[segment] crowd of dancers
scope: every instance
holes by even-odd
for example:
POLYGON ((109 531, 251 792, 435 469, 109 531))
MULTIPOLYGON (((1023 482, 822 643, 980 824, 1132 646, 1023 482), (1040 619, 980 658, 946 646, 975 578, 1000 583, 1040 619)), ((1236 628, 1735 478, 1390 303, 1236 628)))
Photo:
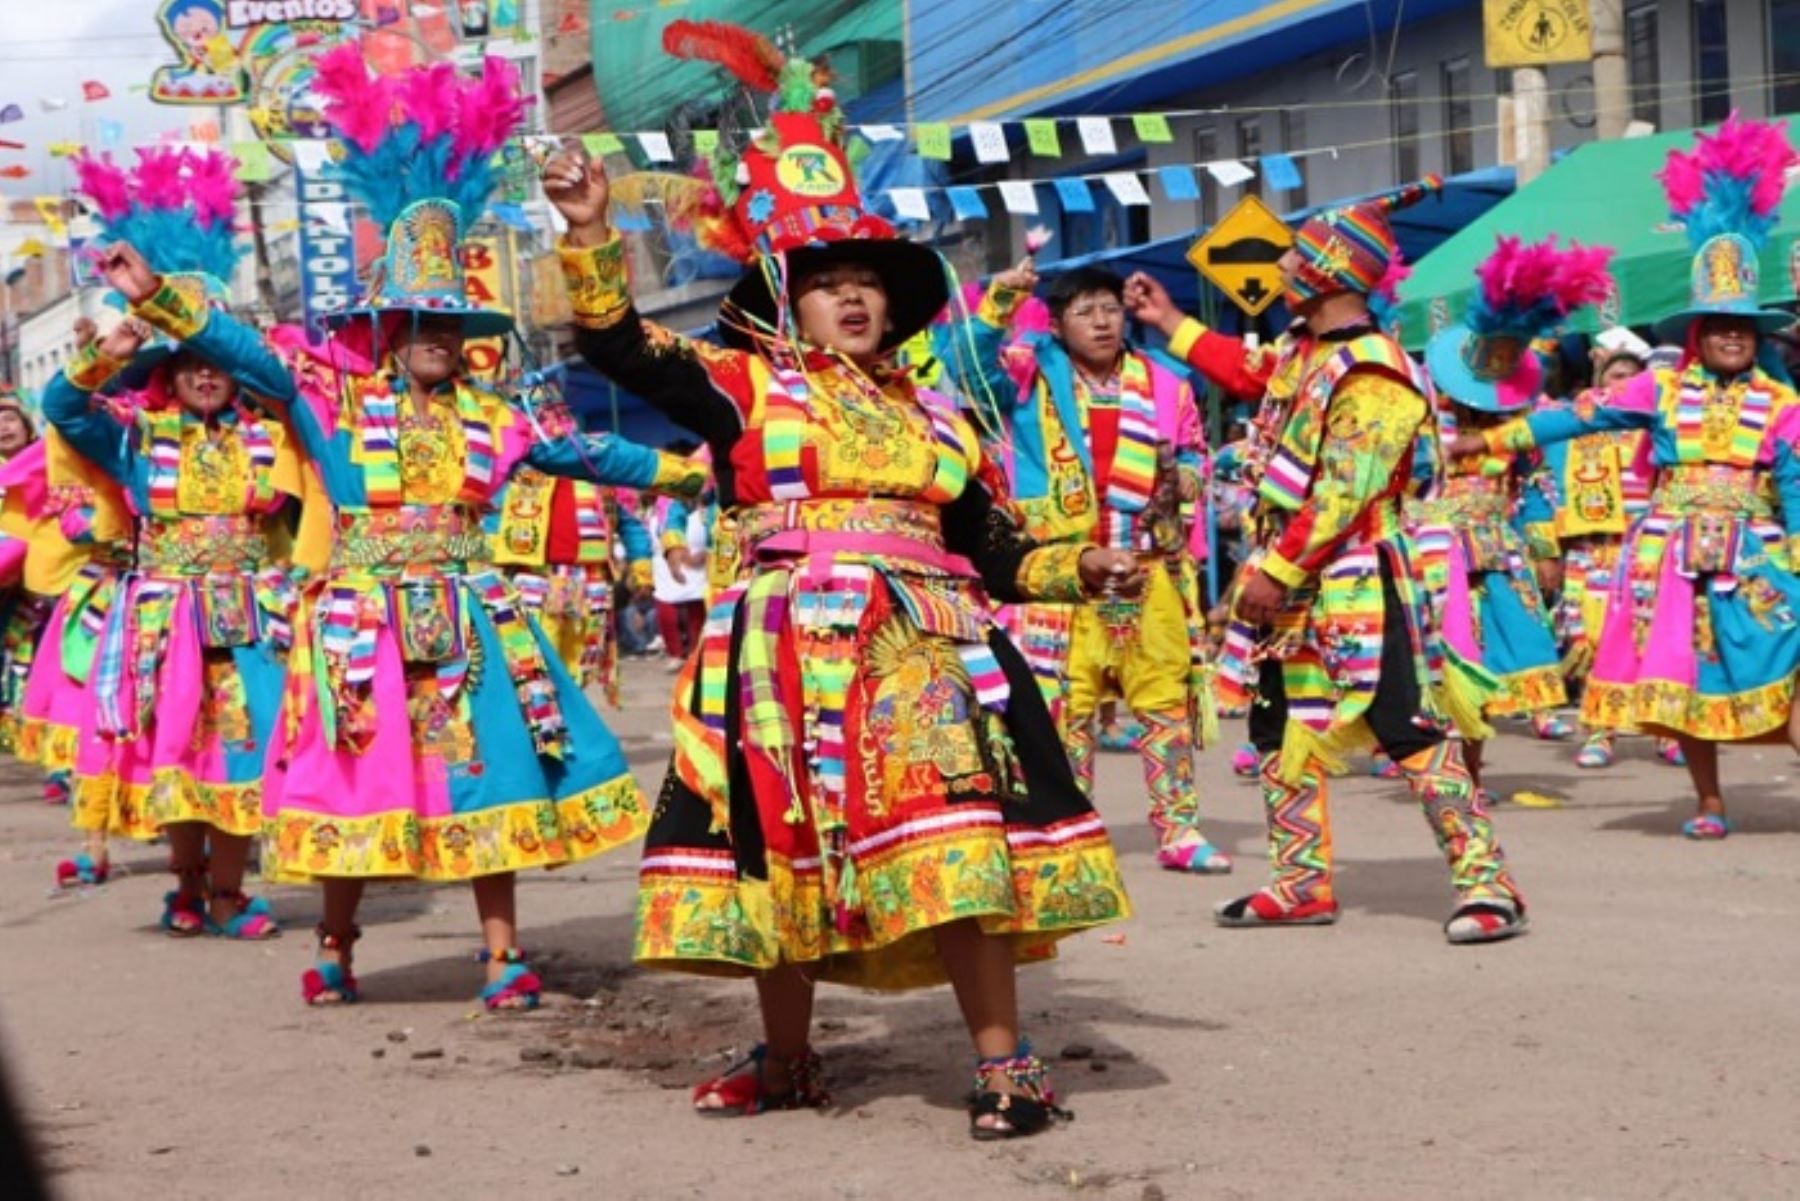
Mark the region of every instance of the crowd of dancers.
POLYGON ((487 1008, 535 1007, 543 988, 519 946, 514 877, 644 841, 634 953, 646 965, 755 979, 766 1036, 747 1061, 695 1089, 696 1109, 741 1114, 828 1103, 810 1020, 819 980, 890 990, 950 983, 976 1053, 970 1132, 983 1139, 1035 1134, 1062 1111, 1019 1023, 1013 973, 1068 935, 1130 915, 1122 872, 1093 802, 1095 752, 1120 729, 1141 763, 1161 869, 1223 875, 1235 865, 1203 832, 1193 761, 1227 712, 1248 715, 1249 742, 1234 758, 1265 800, 1270 879, 1216 909, 1221 926, 1321 925, 1337 921, 1328 781, 1366 748, 1416 796, 1450 873, 1449 942, 1490 943, 1525 932, 1528 907, 1494 830, 1480 753, 1497 719, 1526 716, 1541 738, 1575 734, 1555 713, 1580 694, 1580 766, 1607 767, 1622 736, 1647 734, 1696 788, 1689 838, 1727 836, 1717 744, 1787 737, 1800 642, 1792 537, 1800 533, 1800 406, 1770 335, 1794 320, 1758 303, 1758 260, 1796 156, 1781 126, 1734 120, 1670 157, 1661 182, 1693 245, 1692 303, 1655 330, 1661 348, 1614 329, 1573 364, 1553 339, 1610 296, 1607 249, 1499 239, 1464 313, 1413 360, 1384 321, 1403 266, 1387 215, 1430 186, 1325 213, 1302 224, 1280 266, 1291 328, 1266 346, 1220 334, 1179 311, 1154 278, 1077 269, 1041 288, 1031 257, 965 299, 934 249, 905 239, 861 204, 828 71, 742 33, 674 23, 671 49, 731 66, 774 97, 761 130, 728 138, 667 208, 705 246, 744 263, 710 343, 673 334, 637 314, 602 163, 563 153, 543 164, 543 188, 568 226, 558 246, 583 358, 701 440, 685 455, 582 432, 561 406, 466 367, 463 340, 507 334, 511 318, 467 300, 456 250, 492 185, 490 161, 523 110, 512 68, 491 59, 474 79, 443 65, 372 77, 354 46, 324 56, 315 86, 343 150, 339 172, 388 237, 366 297, 323 333, 252 330, 229 313, 234 165, 219 151, 145 150, 128 170, 103 157, 78 160, 82 191, 107 233, 99 267, 125 313, 83 344, 42 396, 43 432, 17 398, 0 401, 0 575, 12 582, 0 651, 0 712, 11 748, 65 794, 85 847, 57 871, 71 887, 105 882, 108 838, 164 839, 175 881, 160 918, 169 935, 261 940, 279 932, 268 902, 243 890, 255 839, 265 880, 319 885, 322 916, 301 996, 314 1007, 356 1002, 357 907, 370 880, 469 881, 477 906, 487 1008), (617 697, 615 609, 625 575, 652 570, 672 612, 674 759, 652 805, 585 691, 617 697), (1214 505, 1235 515, 1242 545, 1217 605, 1203 586, 1214 505), (1198 377, 1251 415, 1215 455, 1198 377), (623 489, 653 497, 648 531, 623 489))

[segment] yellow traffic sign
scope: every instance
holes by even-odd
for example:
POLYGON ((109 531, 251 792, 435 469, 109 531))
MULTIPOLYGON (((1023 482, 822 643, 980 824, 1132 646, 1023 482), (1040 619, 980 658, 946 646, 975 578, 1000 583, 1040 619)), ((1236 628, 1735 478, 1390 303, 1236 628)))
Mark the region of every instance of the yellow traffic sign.
POLYGON ((1251 316, 1259 315, 1276 300, 1280 292, 1279 260, 1293 244, 1293 233, 1258 197, 1248 194, 1218 223, 1190 247, 1186 257, 1202 275, 1219 287, 1231 301, 1251 316))
POLYGON ((1592 56, 1590 0, 1484 0, 1485 62, 1491 68, 1531 66, 1569 62, 1588 62, 1592 56))

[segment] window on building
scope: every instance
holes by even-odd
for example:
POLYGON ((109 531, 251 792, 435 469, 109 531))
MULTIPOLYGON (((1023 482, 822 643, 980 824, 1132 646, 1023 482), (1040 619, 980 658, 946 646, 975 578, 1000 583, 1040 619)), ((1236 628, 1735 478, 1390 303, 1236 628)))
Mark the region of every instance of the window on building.
MULTIPOLYGON (((1283 110, 1280 115, 1281 127, 1281 150, 1291 156, 1297 156, 1307 149, 1305 111, 1297 107, 1283 110)), ((1309 203, 1305 158, 1295 157, 1294 162, 1301 181, 1298 187, 1289 190, 1282 197, 1284 211, 1307 207, 1309 203)))
MULTIPOLYGON (((1260 117, 1239 119, 1237 127, 1237 157, 1254 170, 1264 153, 1262 121, 1260 117)), ((1262 194, 1262 176, 1259 169, 1254 179, 1243 184, 1244 193, 1262 194)))
POLYGON ((1443 104, 1445 173, 1453 175, 1471 171, 1474 166, 1473 108, 1470 89, 1471 63, 1467 56, 1444 61, 1441 68, 1441 89, 1443 104))
POLYGON ((1696 91, 1696 119, 1703 124, 1721 121, 1728 116, 1731 108, 1729 59, 1727 39, 1727 0, 1693 0, 1691 7, 1693 26, 1693 75, 1696 91))
MULTIPOLYGON (((1217 129, 1211 126, 1196 127, 1193 133, 1194 163, 1205 164, 1219 159, 1218 135, 1217 129)), ((1201 195, 1200 204, 1200 224, 1202 228, 1209 228, 1216 223, 1220 216, 1216 183, 1202 174, 1199 185, 1201 195)))
POLYGON ((1628 10, 1624 15, 1624 33, 1629 87, 1631 91, 1631 111, 1634 119, 1660 126, 1660 78, 1657 4, 1651 3, 1628 10))
POLYGON ((1775 113, 1800 112, 1800 0, 1769 0, 1767 26, 1771 81, 1771 105, 1775 113))
POLYGON ((1391 128, 1395 151, 1395 173, 1397 181, 1404 182, 1419 178, 1421 174, 1419 137, 1418 80, 1416 72, 1405 72, 1391 77, 1388 88, 1391 128))

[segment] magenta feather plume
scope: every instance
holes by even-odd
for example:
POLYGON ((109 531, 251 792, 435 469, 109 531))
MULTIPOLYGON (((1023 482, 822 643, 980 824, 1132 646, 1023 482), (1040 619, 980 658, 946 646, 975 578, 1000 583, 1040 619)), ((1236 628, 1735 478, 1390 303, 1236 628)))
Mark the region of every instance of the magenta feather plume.
POLYGON ((1559 306, 1565 314, 1583 306, 1602 303, 1614 288, 1609 267, 1615 252, 1610 246, 1585 247, 1572 242, 1568 250, 1560 252, 1560 264, 1552 282, 1552 289, 1559 306))
POLYGON ((521 93, 519 72, 514 64, 505 59, 491 56, 484 59, 480 76, 462 83, 451 163, 457 167, 471 159, 484 160, 496 153, 523 122, 525 101, 521 93))
POLYGON ((1494 252, 1476 270, 1480 288, 1467 316, 1468 325, 1479 334, 1505 333, 1529 339, 1551 331, 1575 309, 1604 300, 1613 285, 1607 268, 1614 251, 1607 247, 1559 246, 1554 234, 1540 242, 1528 243, 1517 237, 1499 236, 1494 252))
POLYGON ((114 162, 108 153, 95 157, 84 151, 72 160, 77 174, 78 189, 92 201, 101 219, 110 222, 123 216, 129 211, 131 200, 126 171, 114 162))
POLYGON ((152 209, 172 209, 182 207, 186 198, 183 174, 185 151, 171 147, 143 147, 136 150, 138 162, 132 174, 135 185, 135 200, 140 207, 152 209))
POLYGON ((242 190, 236 176, 236 161, 230 156, 218 151, 208 151, 188 154, 188 193, 199 221, 209 228, 227 225, 233 220, 236 202, 242 190))
POLYGON ((461 85, 454 65, 446 61, 410 71, 399 80, 395 95, 400 107, 419 129, 420 142, 429 142, 452 130, 457 122, 461 100, 461 85))
POLYGON ((324 99, 323 116, 338 134, 366 154, 372 152, 390 130, 397 89, 393 81, 385 76, 370 76, 358 44, 346 42, 316 59, 314 77, 309 85, 312 91, 324 99))
POLYGON ((1785 122, 1745 121, 1734 111, 1714 134, 1697 133, 1693 151, 1671 150, 1659 175, 1672 215, 1685 225, 1691 244, 1695 247, 1720 234, 1737 234, 1760 246, 1776 223, 1789 173, 1800 160, 1789 139, 1785 122))

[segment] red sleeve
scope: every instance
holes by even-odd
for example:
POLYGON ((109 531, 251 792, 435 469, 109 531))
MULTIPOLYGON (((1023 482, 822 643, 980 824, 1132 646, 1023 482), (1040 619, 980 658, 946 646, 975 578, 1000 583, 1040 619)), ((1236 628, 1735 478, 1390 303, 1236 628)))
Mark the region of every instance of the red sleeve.
POLYGON ((1275 356, 1260 350, 1247 349, 1244 340, 1217 334, 1191 318, 1185 320, 1170 341, 1170 352, 1181 358, 1212 383, 1237 399, 1258 400, 1264 395, 1273 369, 1275 356))

